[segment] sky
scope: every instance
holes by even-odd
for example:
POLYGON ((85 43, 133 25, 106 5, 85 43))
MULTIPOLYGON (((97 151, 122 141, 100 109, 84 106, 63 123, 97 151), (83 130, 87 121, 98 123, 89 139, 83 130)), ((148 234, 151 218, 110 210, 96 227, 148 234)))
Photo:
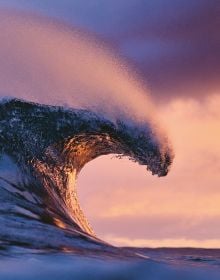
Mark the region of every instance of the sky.
POLYGON ((147 86, 156 105, 157 112, 173 146, 175 157, 170 173, 166 177, 160 178, 153 176, 142 167, 125 159, 120 160, 110 156, 101 157, 88 164, 83 170, 78 181, 78 190, 82 206, 91 224, 98 236, 116 245, 151 246, 177 246, 220 247, 220 172, 220 81, 219 77, 220 69, 220 20, 218 16, 220 9, 219 1, 209 0, 192 1, 168 0, 114 0, 110 1, 98 0, 87 1, 83 0, 70 1, 44 0, 35 1, 31 0, 0 0, 0 7, 26 11, 54 18, 68 24, 96 37, 98 41, 103 42, 128 64, 147 86))

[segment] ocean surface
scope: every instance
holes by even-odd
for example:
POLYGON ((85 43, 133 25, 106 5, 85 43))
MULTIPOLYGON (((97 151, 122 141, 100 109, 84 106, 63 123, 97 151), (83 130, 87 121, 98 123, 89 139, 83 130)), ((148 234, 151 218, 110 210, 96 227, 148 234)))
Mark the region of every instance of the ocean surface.
POLYGON ((140 254, 140 258, 134 257, 126 258, 122 256, 114 256, 103 253, 103 255, 96 255, 96 254, 84 256, 78 253, 62 252, 57 253, 25 251, 21 250, 8 256, 2 252, 0 267, 0 279, 11 280, 24 280, 28 279, 32 280, 39 279, 80 279, 91 280, 95 279, 118 280, 192 280, 220 280, 220 250, 210 249, 192 249, 188 248, 184 249, 179 248, 173 249, 166 248, 166 249, 129 248, 128 251, 140 254))

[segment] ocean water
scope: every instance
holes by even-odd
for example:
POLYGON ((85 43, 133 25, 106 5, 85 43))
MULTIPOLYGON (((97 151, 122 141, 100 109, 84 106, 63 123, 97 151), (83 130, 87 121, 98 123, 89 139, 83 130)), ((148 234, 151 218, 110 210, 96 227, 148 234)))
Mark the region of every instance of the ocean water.
POLYGON ((28 279, 32 280, 39 279, 65 279, 94 280, 98 279, 115 280, 194 280, 216 280, 220 279, 220 250, 177 249, 140 249, 130 248, 135 252, 139 252, 148 258, 138 259, 133 258, 127 259, 115 256, 82 256, 69 253, 32 253, 28 252, 20 254, 14 254, 13 257, 2 256, 0 264, 0 279, 11 280, 16 279, 23 280, 28 279))

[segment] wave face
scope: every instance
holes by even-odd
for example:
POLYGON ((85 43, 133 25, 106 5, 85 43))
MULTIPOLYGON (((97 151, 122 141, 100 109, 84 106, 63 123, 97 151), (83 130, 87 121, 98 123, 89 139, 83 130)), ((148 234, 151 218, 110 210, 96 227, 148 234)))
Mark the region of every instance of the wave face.
POLYGON ((127 157, 141 165, 146 165, 147 169, 158 176, 165 176, 169 169, 173 156, 168 143, 161 143, 160 138, 150 123, 145 124, 121 118, 112 121, 89 110, 73 109, 55 106, 48 106, 15 99, 10 99, 0 102, 0 190, 0 217, 2 228, 0 232, 0 238, 2 246, 24 246, 29 248, 42 249, 50 248, 54 249, 75 250, 80 247, 98 249, 108 246, 95 237, 94 233, 80 207, 77 196, 76 187, 76 178, 85 164, 101 155, 114 154, 127 157))

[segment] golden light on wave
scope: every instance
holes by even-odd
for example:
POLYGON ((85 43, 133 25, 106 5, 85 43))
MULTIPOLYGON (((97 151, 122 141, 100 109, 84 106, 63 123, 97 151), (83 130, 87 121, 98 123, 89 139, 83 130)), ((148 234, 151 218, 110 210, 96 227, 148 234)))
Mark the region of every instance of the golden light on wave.
POLYGON ((66 229, 66 225, 59 219, 57 218, 53 218, 53 221, 56 226, 62 229, 66 229))

